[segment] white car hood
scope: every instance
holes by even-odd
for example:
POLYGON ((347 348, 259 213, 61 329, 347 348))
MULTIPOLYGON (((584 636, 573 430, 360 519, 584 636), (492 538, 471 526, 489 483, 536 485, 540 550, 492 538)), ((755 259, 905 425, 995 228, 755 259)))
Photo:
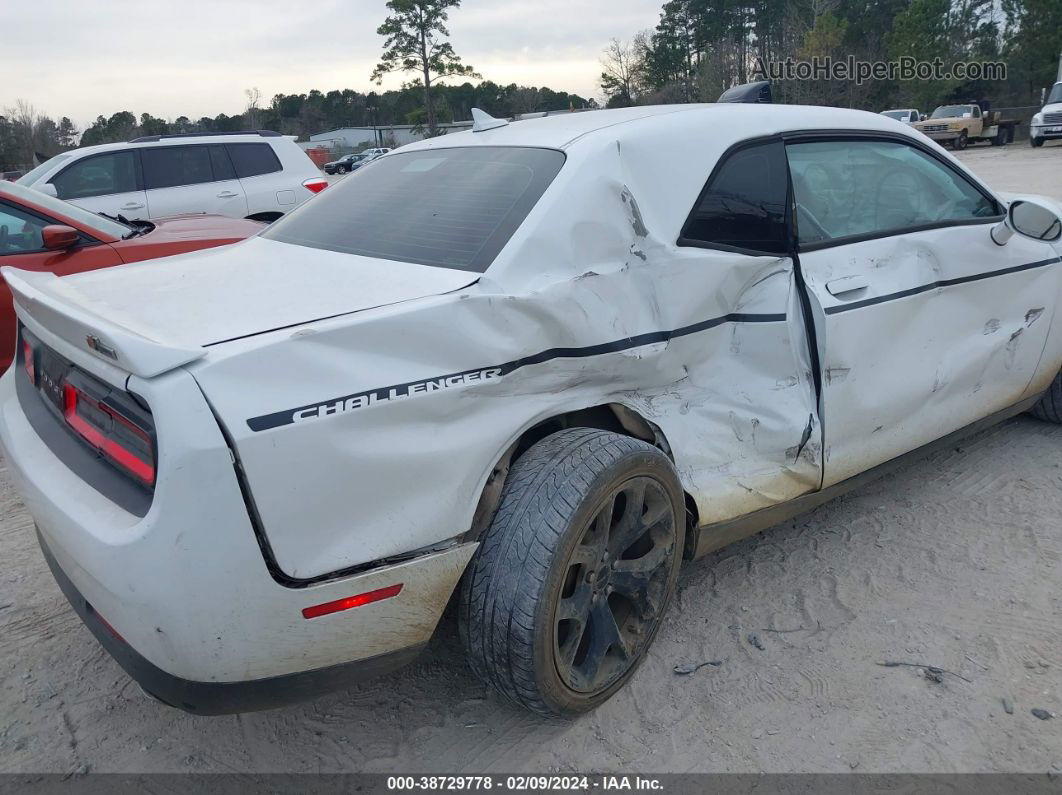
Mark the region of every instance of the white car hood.
POLYGON ((235 245, 68 276, 63 279, 64 291, 82 307, 148 339, 182 346, 201 346, 458 289, 477 281, 476 273, 359 256, 297 246, 256 237, 235 245))

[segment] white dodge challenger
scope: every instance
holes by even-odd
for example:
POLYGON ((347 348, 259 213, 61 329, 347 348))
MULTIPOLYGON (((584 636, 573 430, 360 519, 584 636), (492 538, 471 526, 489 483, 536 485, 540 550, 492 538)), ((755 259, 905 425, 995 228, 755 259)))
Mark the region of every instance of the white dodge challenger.
POLYGON ((150 694, 173 706, 207 715, 286 704, 409 661, 425 646, 451 599, 473 670, 508 698, 538 713, 572 715, 600 705, 631 678, 659 627, 682 564, 815 505, 957 435, 1030 409, 1045 421, 1062 422, 1062 251, 1058 207, 1045 199, 1000 196, 910 126, 867 112, 796 106, 719 104, 637 108, 563 115, 507 125, 477 112, 476 130, 404 147, 375 161, 246 242, 234 246, 63 278, 3 268, 20 319, 17 361, 0 381, 0 441, 56 581, 99 641, 150 694))

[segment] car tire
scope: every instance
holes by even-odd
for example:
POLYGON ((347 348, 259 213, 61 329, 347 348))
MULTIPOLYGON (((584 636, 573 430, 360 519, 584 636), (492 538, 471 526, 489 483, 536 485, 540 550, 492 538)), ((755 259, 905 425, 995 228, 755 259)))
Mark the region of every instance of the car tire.
POLYGON ((954 144, 955 149, 960 150, 966 150, 968 143, 968 134, 966 130, 962 130, 959 135, 954 144))
POLYGON ((580 428, 558 432, 537 442, 511 467, 497 512, 463 578, 459 614, 460 632, 473 672, 514 703, 546 716, 573 716, 594 709, 622 688, 644 659, 675 587, 681 564, 686 522, 684 495, 671 460, 658 449, 642 441, 611 432, 580 428))
POLYGON ((1032 415, 1044 421, 1062 425, 1062 372, 1060 372, 1040 400, 1031 411, 1032 415))
POLYGON ((1030 145, 1034 148, 1038 148, 1042 146, 1044 142, 1044 138, 1038 138, 1030 136, 1030 145))

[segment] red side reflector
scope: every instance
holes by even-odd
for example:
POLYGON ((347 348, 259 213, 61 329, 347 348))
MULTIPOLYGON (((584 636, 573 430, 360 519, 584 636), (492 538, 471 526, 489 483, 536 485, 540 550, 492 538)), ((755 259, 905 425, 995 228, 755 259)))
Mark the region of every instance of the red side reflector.
POLYGON ((96 617, 107 631, 115 637, 115 638, 123 643, 127 643, 120 633, 105 619, 99 613, 92 609, 92 611, 96 617))
POLYGON ((78 414, 78 403, 83 402, 105 414, 143 440, 150 446, 151 442, 150 437, 140 428, 107 406, 94 400, 69 383, 64 383, 64 417, 71 428, 93 447, 99 450, 115 462, 148 485, 153 485, 155 478, 155 469, 153 463, 146 462, 115 440, 107 437, 78 414))
POLYGON ((24 366, 31 384, 36 385, 35 378, 35 371, 34 352, 32 346, 28 340, 23 339, 23 346, 24 366))
POLYGON ((330 185, 327 180, 323 178, 311 178, 306 180, 302 184, 303 186, 315 194, 320 192, 330 185))
POLYGON ((357 595, 302 609, 303 618, 311 619, 395 597, 402 591, 403 583, 394 585, 357 595))

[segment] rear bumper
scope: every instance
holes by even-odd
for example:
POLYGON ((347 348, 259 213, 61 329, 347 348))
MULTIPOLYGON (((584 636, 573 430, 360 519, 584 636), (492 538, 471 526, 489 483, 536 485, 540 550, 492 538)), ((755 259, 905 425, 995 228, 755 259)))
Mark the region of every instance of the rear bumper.
MULTIPOLYGON (((159 478, 152 503, 144 516, 129 513, 89 484, 50 448, 28 420, 14 385, 19 367, 0 376, 0 451, 7 459, 10 475, 34 519, 53 572, 72 603, 101 642, 146 690, 176 707, 207 714, 257 709, 288 703, 406 662, 429 640, 476 544, 458 544, 397 563, 383 564, 347 577, 291 588, 271 576, 247 512, 226 443, 198 387, 188 373, 180 370, 148 381, 134 379, 136 392, 155 410, 160 443, 159 478), (391 598, 309 619, 302 612, 309 608, 396 585, 403 587, 391 598)), ((375 530, 352 521, 344 531, 366 537, 375 530)))
POLYGON ((271 709, 304 701, 348 686, 356 682, 396 670, 415 659, 426 644, 420 644, 359 660, 303 672, 239 682, 205 682, 189 680, 167 673, 138 652, 102 619, 61 568, 39 531, 37 536, 45 559, 58 585, 78 615, 104 648, 147 693, 168 705, 197 715, 221 715, 271 709))

